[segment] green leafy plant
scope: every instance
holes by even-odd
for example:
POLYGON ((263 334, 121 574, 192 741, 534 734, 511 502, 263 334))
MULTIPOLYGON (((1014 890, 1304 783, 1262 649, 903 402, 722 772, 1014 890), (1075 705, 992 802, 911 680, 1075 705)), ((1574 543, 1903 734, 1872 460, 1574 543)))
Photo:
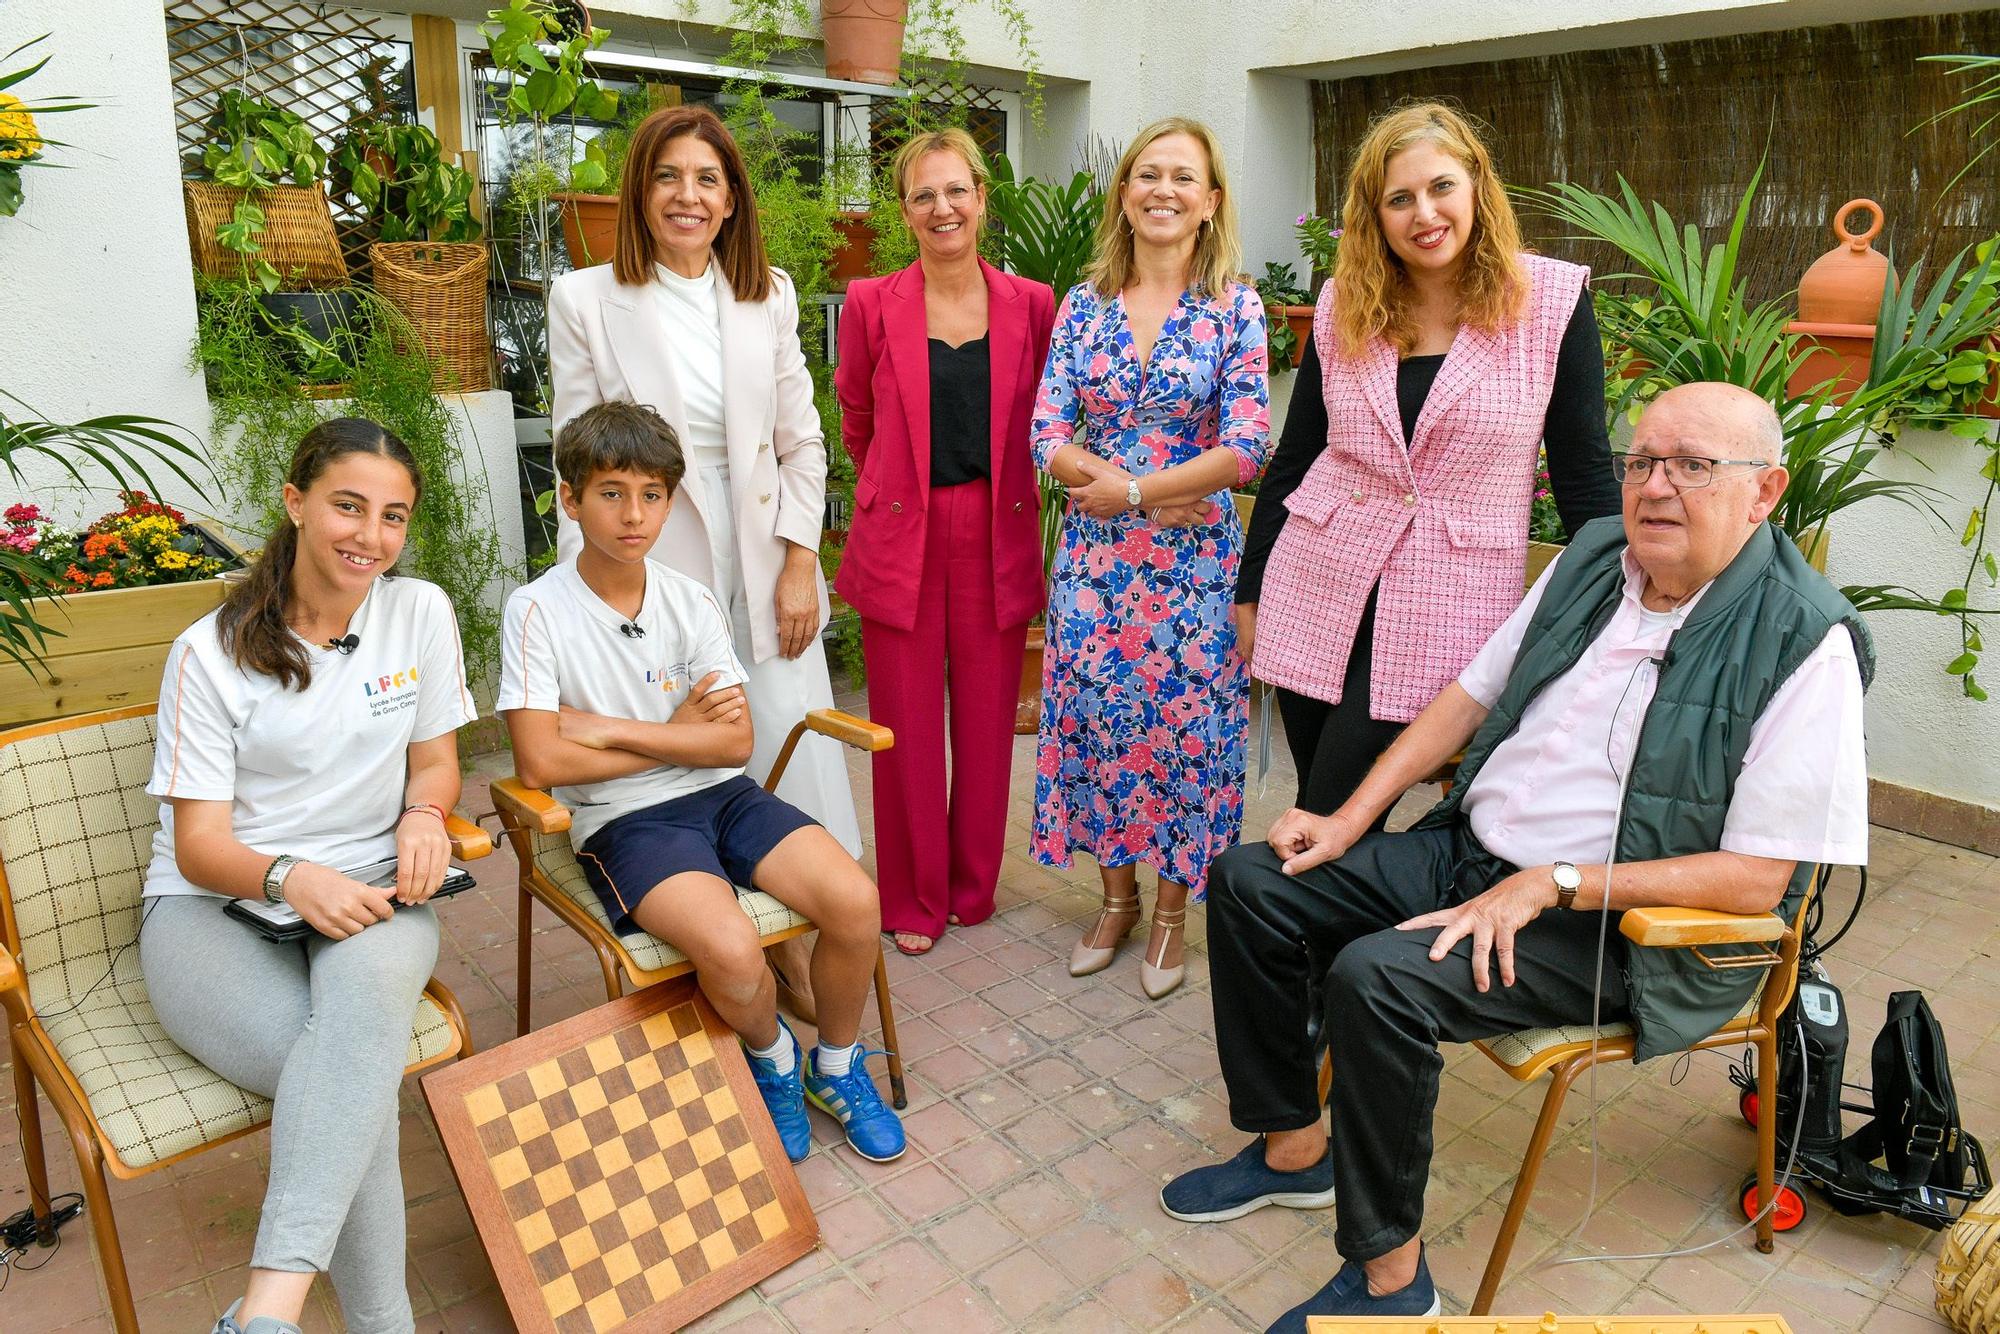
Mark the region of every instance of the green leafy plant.
POLYGON ((265 532, 281 521, 281 485, 296 443, 311 426, 337 412, 376 420, 406 442, 419 462, 425 485, 398 568, 440 585, 457 609, 468 675, 475 680, 491 680, 498 663, 499 614, 492 590, 504 572, 490 499, 480 474, 467 467, 455 420, 432 390, 435 367, 402 313, 373 293, 364 293, 353 337, 336 346, 346 396, 340 401, 308 397, 253 289, 243 284, 207 282, 198 289, 198 333, 192 363, 208 380, 218 439, 232 439, 218 462, 224 492, 265 532))
POLYGON ((1065 186, 1031 177, 1017 177, 1012 162, 1003 154, 995 155, 992 165, 993 177, 989 190, 989 209, 999 229, 996 247, 1007 268, 1023 277, 1049 284, 1059 299, 1080 281, 1091 259, 1097 223, 1103 208, 1103 194, 1089 173, 1078 170, 1065 186))
POLYGON ((1881 383, 1908 372, 1917 381, 1893 417, 1894 424, 1933 427, 1973 440, 1983 440, 1991 433, 1988 424, 1972 414, 1991 389, 2000 360, 1992 342, 2000 321, 2000 239, 1993 237, 1953 256, 1927 290, 1921 284, 1921 262, 1900 278, 1893 277, 1885 287, 1871 359, 1870 380, 1881 383))
POLYGON ((45 56, 23 67, 8 71, 3 65, 49 38, 47 33, 15 47, 0 58, 0 217, 15 216, 24 200, 22 173, 26 168, 59 166, 46 160, 45 149, 68 146, 43 135, 35 118, 93 108, 95 104, 80 102, 66 96, 34 102, 8 90, 24 83, 44 68, 51 57, 45 56))
POLYGON ((1313 214, 1302 214, 1296 220, 1294 230, 1300 248, 1307 260, 1311 274, 1322 276, 1331 275, 1344 229, 1333 225, 1331 221, 1313 214))
POLYGON ((471 197, 476 183, 468 172, 443 160, 437 136, 426 126, 377 121, 360 127, 345 136, 331 157, 330 183, 337 194, 353 197, 365 214, 367 231, 382 242, 414 241, 463 242, 479 239, 481 226, 472 214, 471 197))
POLYGON ((315 188, 327 164, 326 153, 307 124, 296 114, 233 89, 224 89, 205 127, 209 138, 202 156, 202 167, 214 182, 246 191, 235 206, 231 220, 218 224, 214 238, 222 247, 252 260, 254 277, 267 293, 278 290, 283 278, 262 254, 259 238, 268 223, 257 196, 290 180, 300 187, 315 188))
MULTIPOLYGON (((1762 174, 1761 165, 1745 189, 1723 240, 1706 246, 1693 224, 1681 226, 1658 203, 1646 204, 1621 176, 1615 197, 1566 182, 1520 193, 1530 206, 1622 252, 1635 268, 1603 280, 1635 285, 1634 293, 1599 290, 1596 304, 1606 345, 1621 350, 1606 378, 1610 411, 1635 416, 1643 402, 1668 386, 1715 380, 1745 387, 1771 403, 1780 420, 1790 481, 1773 520, 1806 550, 1820 543, 1835 512, 1880 498, 1922 509, 1943 523, 1936 488, 1880 476, 1873 467, 1883 448, 1959 343, 1989 335, 2000 316, 1979 313, 1977 296, 1994 261, 1990 251, 1970 284, 1960 280, 1961 255, 1926 289, 1916 271, 1885 289, 1874 361, 1866 382, 1847 395, 1831 380, 1796 393, 1791 387, 1814 350, 1803 336, 1785 331, 1792 312, 1778 299, 1752 303, 1736 273, 1737 260, 1762 174)), ((1975 548, 1975 564, 1961 583, 1934 598, 1896 585, 1849 586, 1842 591, 1864 612, 1912 610, 1959 617, 1966 652, 1947 667, 1973 699, 1987 697, 1972 675, 1979 649, 1969 592, 1986 553, 1975 548)), ((1975 515, 1979 534, 1995 493, 1990 485, 1975 515)))
MULTIPOLYGON (((53 464, 79 486, 90 486, 93 477, 119 491, 130 490, 135 481, 154 494, 159 490, 148 470, 148 460, 170 472, 198 495, 207 495, 195 473, 213 481, 213 474, 191 435, 178 426, 155 418, 131 414, 109 414, 67 424, 40 417, 26 402, 5 390, 0 390, 0 466, 18 489, 31 485, 24 466, 31 456, 53 464)), ((62 572, 31 552, 0 543, 0 652, 33 674, 43 669, 49 636, 61 634, 49 625, 37 603, 59 600, 62 572)))
POLYGON ((1264 276, 1254 284, 1269 318, 1269 366, 1287 371, 1296 365, 1300 351, 1300 341, 1287 320, 1276 313, 1279 306, 1310 305, 1310 293, 1299 286, 1294 266, 1267 261, 1264 267, 1264 276))
POLYGON ((1972 132, 1976 150, 1940 193, 1949 194, 1982 161, 2000 145, 2000 136, 1994 133, 1995 126, 2000 124, 2000 55, 1968 53, 1950 53, 1918 57, 1919 62, 1945 65, 1951 73, 1972 79, 1968 92, 1960 101, 1921 122, 1909 132, 1914 133, 1960 115, 1981 117, 1972 132))

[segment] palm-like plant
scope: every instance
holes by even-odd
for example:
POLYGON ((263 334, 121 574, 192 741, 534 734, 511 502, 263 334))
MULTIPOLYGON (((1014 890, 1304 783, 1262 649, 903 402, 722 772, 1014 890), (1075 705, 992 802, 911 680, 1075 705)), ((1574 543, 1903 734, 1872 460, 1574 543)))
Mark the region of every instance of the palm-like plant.
MULTIPOLYGON (((1996 247, 1965 268, 1969 253, 1961 253, 1926 287, 1919 265, 1884 291, 1873 358, 1866 382, 1846 396, 1832 380, 1795 393, 1791 387, 1813 350, 1804 336, 1786 332, 1792 313, 1781 299, 1752 303, 1736 274, 1737 260, 1762 174, 1762 163, 1743 192, 1724 240, 1706 247, 1694 225, 1678 225, 1659 203, 1647 204, 1621 175, 1616 197, 1567 183, 1519 191, 1527 205, 1575 229, 1576 235, 1614 245, 1635 267, 1607 281, 1635 281, 1648 290, 1636 295, 1599 291, 1598 307, 1607 344, 1619 348, 1620 385, 1608 397, 1613 414, 1629 413, 1666 387, 1699 381, 1720 381, 1745 387, 1771 403, 1780 418, 1790 482, 1773 519, 1807 550, 1819 541, 1834 513, 1867 500, 1887 499, 1927 511, 1943 523, 1934 487, 1876 475, 1873 465, 1915 398, 1962 346, 2000 329, 2000 305, 1993 300, 1996 247)), ((1920 610, 1960 617, 1965 653, 1949 666, 1973 698, 1986 698, 1970 674, 1980 648, 1967 599, 1971 571, 1965 584, 1935 598, 1895 585, 1850 586, 1843 590, 1861 611, 1920 610)), ((1983 529, 1981 504, 1970 532, 1983 529)))
MULTIPOLYGON (((18 487, 28 484, 23 465, 30 454, 47 458, 79 485, 87 485, 86 469, 103 473, 118 490, 130 490, 134 480, 150 493, 160 493, 143 460, 148 457, 163 465, 199 494, 206 494, 181 461, 212 477, 200 453, 177 426, 157 419, 127 414, 106 415, 74 423, 56 423, 33 416, 26 402, 0 389, 0 466, 18 487)), ((0 652, 32 673, 43 666, 49 636, 61 634, 49 625, 35 604, 59 600, 57 571, 26 554, 0 547, 0 652)))
POLYGON ((1910 133, 1933 126, 1959 114, 1981 117, 1971 132, 1978 149, 1945 187, 1943 193, 1948 194, 1989 154, 2000 147, 2000 135, 1993 132, 2000 123, 2000 56, 1969 53, 1952 53, 1918 57, 1921 62, 1943 64, 1953 72, 1973 79, 1970 89, 1962 100, 1919 123, 1910 133))

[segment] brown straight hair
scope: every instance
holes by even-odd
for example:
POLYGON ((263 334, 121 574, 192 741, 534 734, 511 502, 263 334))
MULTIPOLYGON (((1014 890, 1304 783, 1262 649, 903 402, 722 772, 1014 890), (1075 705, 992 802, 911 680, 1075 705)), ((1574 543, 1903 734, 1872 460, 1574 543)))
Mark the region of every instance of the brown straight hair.
POLYGON ((645 212, 657 157, 668 142, 684 135, 693 134, 713 149, 721 161, 734 212, 723 221, 713 247, 722 275, 738 302, 761 302, 768 298, 773 287, 770 266, 761 234, 755 199, 742 153, 723 122, 706 106, 693 105, 661 109, 646 118, 633 134, 620 183, 618 229, 612 267, 618 284, 639 286, 652 281, 655 244, 645 212))
MULTIPOLYGON (((281 517, 246 579, 231 588, 218 614, 219 643, 243 670, 275 677, 288 689, 306 690, 311 680, 310 658, 305 645, 291 630, 284 615, 298 546, 297 530, 289 517, 281 517)), ((285 480, 304 493, 334 461, 349 454, 366 453, 393 459, 407 470, 419 501, 422 493, 422 472, 413 454, 399 437, 371 419, 347 417, 328 420, 310 429, 297 445, 285 480)))

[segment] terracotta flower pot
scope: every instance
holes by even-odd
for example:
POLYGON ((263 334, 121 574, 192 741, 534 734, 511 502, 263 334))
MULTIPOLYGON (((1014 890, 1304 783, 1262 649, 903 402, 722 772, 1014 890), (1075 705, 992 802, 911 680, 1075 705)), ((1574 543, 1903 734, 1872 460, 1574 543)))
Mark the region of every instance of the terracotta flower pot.
POLYGON ((1044 652, 1046 647, 1045 628, 1039 624, 1029 627, 1024 653, 1018 692, 1014 729, 1015 735, 1032 735, 1038 731, 1041 712, 1044 652))
POLYGON ((1832 220, 1832 231, 1842 243, 1816 260, 1803 275, 1798 291, 1798 319, 1787 325, 1787 332, 1806 335, 1814 349, 1788 383, 1791 394, 1805 395, 1828 380, 1836 380, 1835 399, 1843 402, 1866 381, 1883 291, 1889 277, 1888 259, 1869 244, 1885 225, 1882 207, 1870 199, 1854 199, 1839 207, 1832 220), (1859 235, 1845 229, 1845 218, 1858 209, 1872 213, 1872 225, 1859 235))
POLYGON ((831 78, 891 86, 898 82, 904 29, 908 6, 907 0, 821 0, 821 25, 826 73, 831 78))
POLYGON ((864 211, 846 211, 834 218, 834 227, 839 239, 831 259, 829 279, 834 290, 843 291, 851 280, 870 276, 873 232, 869 224, 869 214, 864 211))
POLYGON ((550 196, 562 205, 561 218, 565 244, 573 266, 579 269, 610 262, 615 252, 620 198, 615 195, 580 194, 564 192, 550 196))
POLYGON ((1291 364, 1290 368, 1296 368, 1302 360, 1304 352, 1312 336, 1312 328, 1315 309, 1312 305, 1283 305, 1276 308, 1276 314, 1283 318, 1294 338, 1291 364))

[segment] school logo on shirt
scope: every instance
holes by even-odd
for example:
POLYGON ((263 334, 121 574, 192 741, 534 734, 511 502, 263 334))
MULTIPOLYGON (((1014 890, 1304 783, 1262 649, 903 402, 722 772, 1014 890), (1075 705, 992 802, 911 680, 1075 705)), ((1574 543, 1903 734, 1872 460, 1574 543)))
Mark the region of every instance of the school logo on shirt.
POLYGON ((383 675, 363 682, 364 697, 368 700, 370 718, 379 718, 414 707, 417 700, 419 676, 418 668, 414 665, 403 670, 383 675))
POLYGON ((686 662, 680 662, 665 668, 646 670, 644 676, 647 684, 667 693, 674 693, 684 688, 688 684, 692 666, 686 662))

